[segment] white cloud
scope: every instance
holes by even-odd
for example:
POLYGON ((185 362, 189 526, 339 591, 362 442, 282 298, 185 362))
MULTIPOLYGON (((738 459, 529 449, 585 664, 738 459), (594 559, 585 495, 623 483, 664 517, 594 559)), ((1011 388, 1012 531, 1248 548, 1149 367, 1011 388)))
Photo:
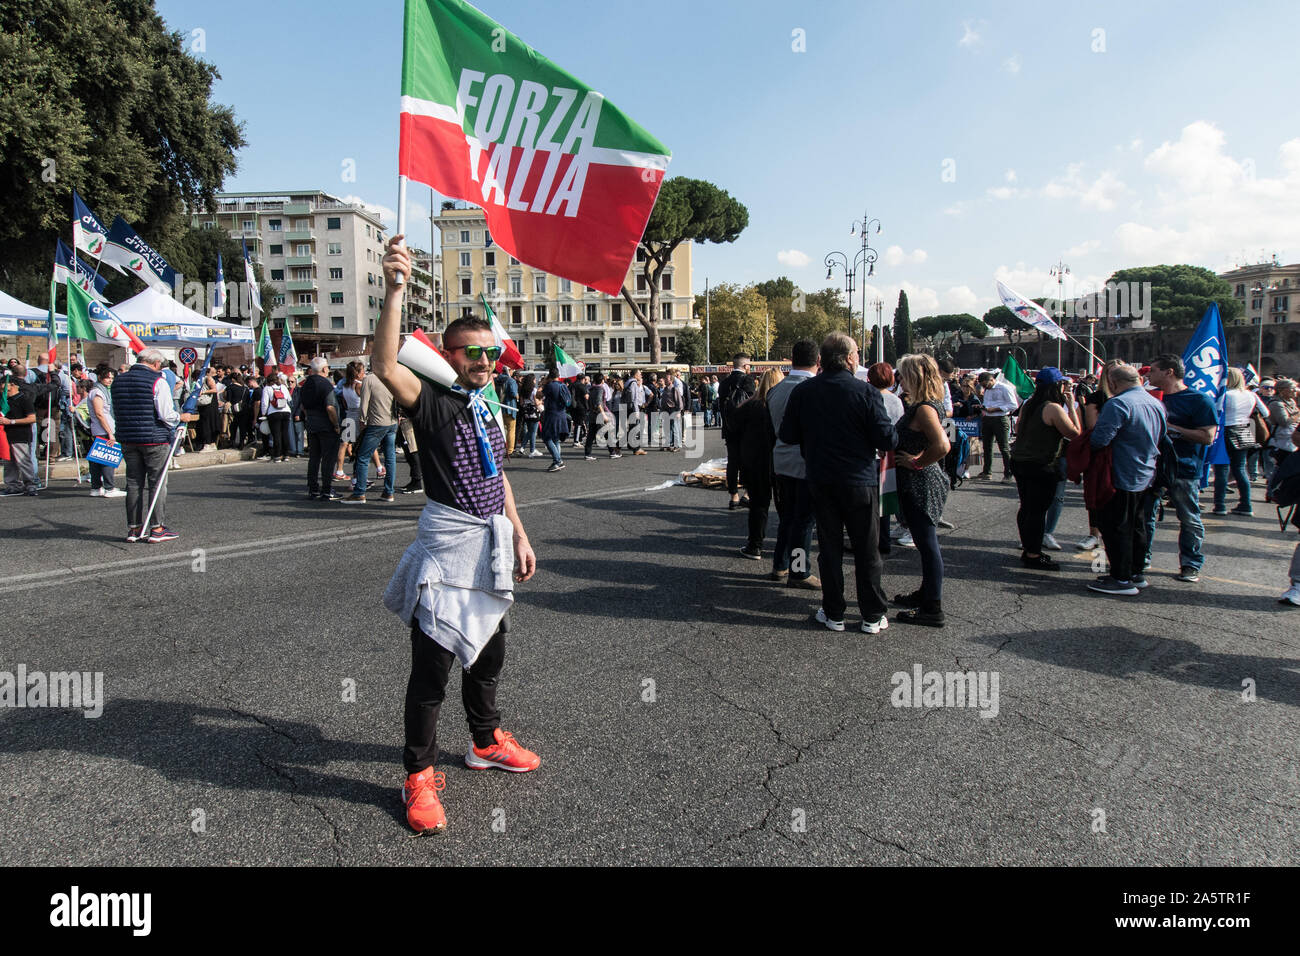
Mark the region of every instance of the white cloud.
POLYGON ((1003 186, 999 187, 991 187, 986 190, 986 195, 991 198, 997 200, 1005 200, 1016 197, 1021 194, 1020 190, 1014 187, 1008 186, 1003 186))
POLYGON ((1021 59, 1018 53, 1013 55, 1003 60, 1001 67, 1003 71, 1013 75, 1019 74, 1021 70, 1021 59))
POLYGON ((889 266, 897 266, 903 264, 920 264, 925 262, 928 258, 926 251, 921 249, 915 249, 908 255, 900 245, 890 245, 883 254, 883 262, 889 266))
POLYGON ((776 259, 782 264, 792 268, 802 268, 807 266, 811 260, 809 256, 803 252, 795 249, 777 251, 776 259))
POLYGON ((973 48, 982 44, 982 37, 981 30, 986 26, 986 22, 981 20, 966 20, 962 22, 963 34, 958 43, 960 47, 973 48))
POLYGON ((1013 169, 1007 169, 1004 175, 1005 181, 1010 184, 1017 182, 1017 172, 1013 169))
POLYGON ((1076 199, 1085 207, 1107 211, 1114 208, 1118 200, 1127 192, 1127 188, 1111 170, 1104 170, 1090 182, 1083 177, 1083 163, 1073 163, 1068 165, 1063 175, 1052 180, 1042 189, 1041 196, 1051 199, 1076 199))
POLYGON ((1222 152, 1227 141, 1224 133, 1208 122, 1198 121, 1185 127, 1176 143, 1165 142, 1145 158, 1144 165, 1146 169, 1169 181, 1174 188, 1187 193, 1215 192, 1234 188, 1246 178, 1245 168, 1222 152))
POLYGON ((944 311, 954 313, 969 312, 973 314, 982 314, 975 311, 980 300, 974 291, 965 285, 951 287, 942 297, 944 311))
POLYGON ((1091 239, 1085 241, 1066 250, 1065 256, 1073 258, 1081 258, 1098 249, 1102 245, 1100 240, 1091 239))

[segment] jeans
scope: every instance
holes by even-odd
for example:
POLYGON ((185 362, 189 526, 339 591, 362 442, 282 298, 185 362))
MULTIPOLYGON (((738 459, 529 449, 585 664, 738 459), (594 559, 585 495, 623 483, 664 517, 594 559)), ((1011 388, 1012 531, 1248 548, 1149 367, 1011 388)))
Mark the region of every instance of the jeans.
POLYGON ((1214 481, 1214 511, 1223 511, 1226 507, 1229 473, 1237 488, 1239 499, 1236 508, 1244 512, 1250 512, 1252 508, 1250 488, 1250 481, 1246 472, 1247 451, 1243 449, 1233 449, 1229 447, 1227 450, 1229 461, 1228 465, 1219 464, 1213 465, 1214 481))
POLYGON ((811 576, 811 556, 813 517, 811 494, 807 480, 783 475, 774 475, 775 502, 778 514, 778 528, 773 560, 773 571, 790 571, 791 578, 797 580, 811 576))
POLYGON ((533 421, 524 423, 525 432, 523 440, 519 443, 521 448, 526 444, 530 455, 536 451, 536 441, 538 432, 539 422, 533 421))
POLYGON ((382 448, 382 457, 385 469, 383 493, 390 496, 394 493, 396 462, 396 434, 398 425, 396 423, 386 426, 367 426, 361 439, 354 466, 354 494, 364 495, 368 479, 368 472, 371 456, 377 448, 382 448))
POLYGON ((1012 460, 1011 469, 1017 485, 1020 503, 1016 518, 1022 549, 1026 554, 1035 555, 1041 554, 1047 514, 1053 503, 1058 485, 1058 471, 1055 465, 1047 466, 1012 460))
POLYGON ((74 448, 74 437, 71 411, 61 411, 58 421, 58 430, 60 445, 60 451, 63 456, 72 456, 74 448))
POLYGON ((553 439, 545 439, 544 444, 551 455, 553 460, 553 464, 562 464, 562 457, 558 442, 553 439))
MULTIPOLYGON (((1200 516, 1199 475, 1188 478, 1179 478, 1167 489, 1170 501, 1177 514, 1180 526, 1179 539, 1180 568, 1187 567, 1199 570, 1205 565, 1201 548, 1204 538, 1204 527, 1200 516)), ((1150 565, 1151 551, 1155 531, 1157 495, 1153 493, 1147 501, 1142 516, 1146 531, 1145 564, 1150 565)))
POLYGON ((114 483, 115 467, 103 465, 93 461, 89 462, 90 484, 92 490, 102 489, 107 490, 114 490, 114 483))
POLYGON ((334 469, 340 440, 337 432, 330 428, 325 430, 308 432, 308 469, 307 478, 309 494, 331 495, 334 469))
POLYGON ((980 434, 983 446, 984 460, 981 473, 985 478, 991 475, 993 455, 993 445, 995 441, 1002 455, 1004 476, 1010 474, 1009 459, 1007 451, 1010 433, 1010 415, 986 416, 981 419, 980 434))
POLYGON ((671 412, 667 414, 667 446, 675 449, 681 447, 683 442, 682 415, 680 412, 671 412))
POLYGON ((1064 508, 1067 484, 1066 472, 1067 466, 1066 459, 1063 455, 1057 462, 1058 480, 1053 499, 1047 510, 1044 526, 1044 535, 1052 535, 1055 531, 1064 508))
POLYGON ((887 605, 881 581, 883 561, 878 549, 878 520, 879 488, 873 485, 809 483, 819 542, 818 565, 822 582, 823 610, 829 619, 842 621, 846 610, 843 569, 843 542, 846 530, 853 550, 859 607, 865 620, 875 622, 886 615, 887 605))
POLYGON ((1143 515, 1149 506, 1153 510, 1158 494, 1154 489, 1139 492, 1116 489, 1114 496, 1105 506, 1096 512, 1097 527, 1102 536, 1111 577, 1118 581, 1130 581, 1139 568, 1135 563, 1142 560, 1141 556, 1149 553, 1149 533, 1143 515))
MULTIPOLYGON (((435 764, 438 755, 437 738, 437 723, 451 668, 456 661, 455 655, 425 635, 414 622, 411 630, 412 664, 405 700, 405 744, 403 759, 407 774, 416 773, 435 764)), ((495 696, 504 659, 507 619, 503 617, 502 623, 469 669, 461 672, 462 701, 475 746, 485 747, 494 743, 493 731, 501 724, 495 696)))
POLYGON ((291 423, 289 438, 291 453, 296 456, 303 454, 306 448, 305 435, 305 425, 303 421, 298 420, 291 423))
POLYGON ((923 601, 941 602, 944 571, 941 550, 935 525, 924 511, 915 507, 908 496, 900 495, 899 502, 902 513, 907 522, 907 528, 920 556, 922 568, 922 580, 919 590, 923 601))
POLYGON ((166 486, 166 468, 171 446, 167 444, 129 444, 123 443, 123 460, 126 467, 126 508, 128 528, 148 530, 165 526, 166 486), (155 493, 157 497, 149 528, 144 526, 145 514, 155 493))

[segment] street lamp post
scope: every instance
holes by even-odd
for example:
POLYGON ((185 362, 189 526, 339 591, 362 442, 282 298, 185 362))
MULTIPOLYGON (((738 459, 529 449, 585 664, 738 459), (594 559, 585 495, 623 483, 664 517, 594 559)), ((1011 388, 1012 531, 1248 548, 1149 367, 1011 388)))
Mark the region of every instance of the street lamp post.
MULTIPOLYGON (((1069 267, 1059 260, 1057 265, 1050 270, 1050 274, 1056 277, 1058 286, 1057 306, 1054 313, 1059 325, 1063 326, 1064 311, 1063 304, 1063 289, 1064 277, 1071 274, 1069 267)), ((1058 347, 1057 366, 1059 370, 1061 359, 1061 345, 1062 339, 1057 339, 1058 347)))
POLYGON ((1264 306, 1264 295, 1265 289, 1262 282, 1257 284, 1251 290, 1252 296, 1256 295, 1260 296, 1261 302, 1261 311, 1259 321, 1259 331, 1257 341, 1257 352, 1256 373, 1262 378, 1263 374, 1262 357, 1262 345, 1264 318, 1265 313, 1264 306))
MULTIPOLYGON (((866 272, 861 285, 862 309, 862 332, 861 349, 865 349, 866 323, 866 284, 865 279, 874 275, 874 264, 878 255, 877 251, 869 245, 869 234, 874 223, 877 235, 881 230, 880 219, 868 217, 865 213, 863 219, 854 221, 850 233, 860 235, 861 247, 851 261, 845 253, 837 251, 827 254, 823 262, 827 267, 827 280, 832 278, 834 269, 837 265, 844 270, 846 282, 846 301, 850 311, 849 333, 853 333, 851 317, 853 296, 858 270, 865 267, 866 272)), ((878 361, 883 361, 883 342, 878 318, 876 337, 878 361)))

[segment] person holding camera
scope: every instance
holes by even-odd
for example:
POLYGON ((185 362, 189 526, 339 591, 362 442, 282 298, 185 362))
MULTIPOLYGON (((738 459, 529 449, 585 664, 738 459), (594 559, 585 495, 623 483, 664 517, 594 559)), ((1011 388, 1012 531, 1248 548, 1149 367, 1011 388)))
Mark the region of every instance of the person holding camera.
POLYGON ((1022 548, 1021 563, 1031 569, 1058 571, 1061 565, 1043 553, 1046 516, 1054 500, 1061 479, 1059 465, 1066 443, 1082 434, 1080 413, 1074 400, 1072 382, 1056 367, 1046 367, 1037 372, 1035 393, 1025 402, 1018 417, 1017 434, 1010 451, 1010 465, 1020 499, 1017 521, 1022 548))

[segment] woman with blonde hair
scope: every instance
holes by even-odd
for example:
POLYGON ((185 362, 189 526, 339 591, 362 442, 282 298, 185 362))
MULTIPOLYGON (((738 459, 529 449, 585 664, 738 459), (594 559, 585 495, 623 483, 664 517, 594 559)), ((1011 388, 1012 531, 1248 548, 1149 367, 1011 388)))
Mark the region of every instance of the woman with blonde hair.
POLYGON ((1237 488, 1239 500, 1230 513, 1249 517, 1253 512, 1246 461, 1250 452, 1260 446, 1256 438, 1253 417, 1256 407, 1256 398, 1245 386, 1244 375, 1240 369, 1230 366, 1227 377, 1227 388, 1224 398, 1224 441, 1229 460, 1228 464, 1213 465, 1214 483, 1213 515, 1227 515, 1226 499, 1229 473, 1237 488))
POLYGON ((739 552, 746 557, 759 561, 762 557, 761 548, 767 524, 772 491, 772 453, 775 442, 775 435, 766 399, 771 388, 784 379, 784 372, 771 367, 761 376, 755 394, 729 414, 728 423, 734 444, 739 450, 739 478, 747 493, 749 513, 747 545, 739 552))
POLYGON ((894 602, 908 608, 896 617, 897 621, 933 627, 944 627, 942 604, 943 561, 937 534, 937 528, 950 484, 940 464, 951 446, 943 428, 943 378, 933 358, 922 353, 902 356, 898 364, 898 377, 907 407, 904 415, 897 425, 899 441, 895 456, 897 492, 901 509, 922 562, 922 579, 920 588, 910 594, 897 595, 894 602))

